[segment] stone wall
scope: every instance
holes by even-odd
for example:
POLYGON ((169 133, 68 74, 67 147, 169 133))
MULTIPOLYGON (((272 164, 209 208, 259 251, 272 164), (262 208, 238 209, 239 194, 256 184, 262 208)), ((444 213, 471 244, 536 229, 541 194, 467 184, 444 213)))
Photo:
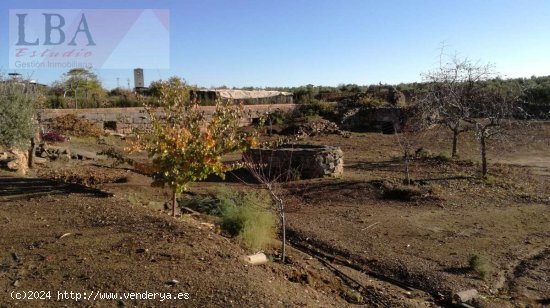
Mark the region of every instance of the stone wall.
POLYGON ((346 130, 358 132, 379 132, 389 134, 393 134, 395 130, 400 131, 402 126, 406 120, 406 109, 398 107, 382 107, 378 108, 357 108, 344 117, 341 124, 341 128, 346 130))
MULTIPOLYGON (((79 117, 81 117, 98 124, 103 128, 112 130, 116 132, 126 134, 132 132, 133 129, 145 126, 150 123, 148 116, 143 108, 96 108, 94 109, 42 109, 39 113, 41 123, 47 123, 48 120, 68 114, 74 114, 79 117)), ((276 110, 290 111, 296 108, 296 104, 265 104, 261 105, 244 105, 246 117, 242 121, 241 125, 248 125, 255 119, 267 112, 272 112, 276 110)), ((203 106, 199 107, 208 115, 215 111, 215 106, 203 106)))
POLYGON ((263 171, 265 175, 269 174, 273 177, 280 177, 284 180, 306 179, 328 177, 338 177, 342 175, 344 170, 343 151, 338 147, 322 145, 287 144, 274 149, 251 149, 244 155, 259 166, 263 166, 263 171))

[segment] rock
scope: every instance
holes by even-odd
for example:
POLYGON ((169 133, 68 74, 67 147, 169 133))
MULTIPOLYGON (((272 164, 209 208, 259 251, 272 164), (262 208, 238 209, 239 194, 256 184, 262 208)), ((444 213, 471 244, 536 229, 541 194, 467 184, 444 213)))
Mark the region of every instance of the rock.
POLYGON ((59 154, 58 155, 58 159, 62 160, 63 161, 69 161, 71 158, 71 154, 70 150, 66 149, 59 154))
POLYGON ((44 144, 42 144, 36 149, 35 153, 37 157, 38 156, 42 158, 48 158, 51 160, 55 160, 59 159, 66 160, 70 159, 71 154, 69 149, 64 147, 55 146, 44 144))
POLYGON ((74 159, 83 160, 98 160, 99 158, 99 156, 94 152, 87 151, 81 150, 77 150, 79 151, 74 151, 70 157, 74 159))
POLYGON ((109 135, 122 138, 125 138, 126 136, 125 134, 114 132, 109 132, 109 135))
POLYGON ((478 291, 475 289, 469 289, 467 290, 458 292, 453 295, 453 300, 457 302, 458 303, 467 303, 478 297, 478 291))
POLYGON ((38 165, 43 165, 47 163, 48 161, 48 159, 40 157, 34 157, 33 162, 38 165))
POLYGON ((9 160, 8 164, 7 162, 7 167, 9 170, 17 172, 23 175, 26 175, 28 171, 28 153, 24 151, 14 149, 9 151, 8 152, 8 156, 7 160, 9 160))
POLYGON ((0 161, 4 161, 8 159, 8 153, 4 152, 0 152, 0 161))
POLYGON ((245 262, 246 262, 251 265, 258 265, 265 264, 269 261, 268 260, 267 256, 263 253, 257 253, 259 254, 249 255, 244 258, 245 262))
POLYGON ((170 286, 174 286, 178 284, 179 282, 178 280, 174 279, 171 280, 166 282, 165 285, 170 286))
POLYGON ((10 161, 9 163, 8 161, 7 168, 11 171, 18 171, 19 169, 19 165, 18 167, 17 161, 10 161))

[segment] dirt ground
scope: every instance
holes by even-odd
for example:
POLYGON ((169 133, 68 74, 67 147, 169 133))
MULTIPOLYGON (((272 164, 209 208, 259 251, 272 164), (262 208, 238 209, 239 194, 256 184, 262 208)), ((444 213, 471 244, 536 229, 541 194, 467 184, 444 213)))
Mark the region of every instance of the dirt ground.
MULTIPOLYGON (((481 181, 476 177, 479 168, 475 141, 472 136, 463 136, 460 145, 461 161, 447 162, 445 158, 428 159, 420 158, 413 162, 411 168, 412 177, 430 190, 430 195, 408 202, 387 200, 382 197, 377 182, 382 181, 399 181, 404 179, 403 164, 395 159, 400 151, 396 136, 371 134, 357 136, 339 143, 346 154, 346 174, 342 179, 335 181, 320 180, 292 185, 291 189, 303 199, 302 206, 289 214, 290 228, 298 240, 343 257, 370 270, 390 276, 432 294, 447 294, 472 288, 476 289, 484 296, 479 304, 497 307, 519 305, 547 305, 550 301, 550 275, 548 271, 550 252, 550 172, 550 124, 540 123, 516 131, 515 139, 494 140, 490 149, 490 181, 481 181), (470 269, 468 261, 472 255, 484 256, 490 261, 493 272, 485 281, 470 269)), ((438 156, 441 150, 450 147, 449 137, 440 132, 424 135, 417 145, 438 156)), ((341 139, 330 137, 315 138, 316 143, 335 144, 341 139)))
MULTIPOLYGON (((248 254, 237 245, 213 232, 209 226, 189 217, 175 218, 129 202, 126 197, 106 197, 94 191, 73 192, 71 188, 52 184, 60 193, 36 198, 2 202, 0 221, 3 230, 0 242, 2 248, 0 282, 3 294, 0 301, 0 307, 65 307, 161 306, 171 307, 180 306, 345 306, 346 302, 337 295, 288 281, 294 272, 275 263, 259 267, 249 266, 239 259, 248 254), (189 300, 156 301, 124 300, 58 300, 57 291, 89 292, 154 292, 189 293, 189 300), (9 295, 13 291, 30 291, 51 291, 52 300, 12 300, 9 295)), ((12 187, 12 199, 18 189, 28 190, 37 185, 43 187, 49 183, 35 183, 27 180, 2 178, 2 188, 12 187)))
MULTIPOLYGON (((35 171, 40 176, 61 179, 70 172, 91 175, 85 182, 93 188, 42 179, 0 178, 0 222, 3 231, 0 237, 0 285, 4 293, 0 298, 0 307, 55 306, 280 306, 341 307, 355 304, 380 307, 423 307, 448 306, 454 292, 475 288, 481 296, 472 304, 489 307, 550 305, 550 123, 534 123, 528 127, 513 131, 513 138, 491 141, 489 150, 490 166, 488 180, 480 180, 477 147, 474 137, 464 133, 459 141, 459 160, 448 160, 449 137, 443 130, 428 132, 413 144, 424 152, 411 163, 411 175, 422 194, 408 201, 395 200, 383 194, 387 184, 397 185, 404 179, 398 136, 372 133, 354 133, 350 139, 334 135, 312 138, 303 142, 341 146, 345 156, 345 172, 342 178, 293 181, 287 184, 289 239, 291 245, 289 265, 273 262, 260 266, 248 266, 240 259, 248 253, 237 242, 224 236, 202 216, 184 214, 174 218, 168 216, 163 203, 169 198, 166 190, 150 187, 150 178, 131 171, 128 165, 111 166, 113 161, 102 157, 86 161, 55 162, 35 171), (78 292, 111 291, 188 292, 190 299, 183 303, 178 301, 101 300, 57 301, 57 290, 78 292), (43 301, 19 301, 10 299, 11 291, 54 290, 55 299, 43 301), (483 256, 492 270, 485 280, 468 265, 471 256, 483 256), (103 178, 116 183, 99 184, 103 178)), ((124 142, 111 137, 97 144, 96 139, 72 139, 70 148, 94 153, 112 146, 121 149, 124 142)), ((244 189, 239 181, 211 181, 194 185, 191 191, 201 194, 222 185, 244 189)), ((275 251, 267 252, 276 259, 275 251)))

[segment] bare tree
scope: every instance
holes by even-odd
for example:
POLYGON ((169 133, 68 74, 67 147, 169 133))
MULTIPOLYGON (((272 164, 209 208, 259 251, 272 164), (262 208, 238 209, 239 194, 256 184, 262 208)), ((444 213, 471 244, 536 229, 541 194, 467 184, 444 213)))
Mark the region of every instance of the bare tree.
POLYGON ((396 124, 394 124, 394 131, 398 145, 402 151, 405 177, 404 182, 407 186, 412 184, 410 168, 416 150, 420 145, 423 133, 428 127, 428 123, 421 112, 416 108, 408 108, 406 117, 399 130, 396 124))
POLYGON ((284 264, 286 256, 286 224, 285 213, 284 190, 281 183, 292 178, 292 153, 282 161, 274 156, 275 151, 271 150, 269 155, 265 158, 261 155, 252 155, 250 151, 243 153, 243 162, 244 166, 254 178, 259 183, 268 191, 273 203, 273 208, 279 217, 281 226, 282 240, 282 247, 281 260, 284 264))
POLYGON ((521 89, 515 89, 505 86, 497 80, 489 83, 483 83, 481 91, 476 100, 471 101, 468 106, 470 116, 464 119, 468 123, 472 125, 476 136, 479 142, 482 167, 482 176, 486 177, 488 172, 487 159, 487 141, 498 136, 506 137, 506 129, 512 126, 513 122, 522 123, 514 118, 522 115, 523 111, 520 107, 520 99, 521 89))
POLYGON ((452 150, 452 156, 456 157, 458 151, 457 146, 459 134, 469 129, 473 130, 479 142, 482 165, 482 176, 487 176, 487 141, 492 138, 503 133, 506 125, 511 124, 513 119, 521 110, 518 105, 520 101, 521 89, 514 89, 502 83, 500 78, 493 65, 489 63, 484 65, 473 62, 467 58, 460 58, 455 56, 445 63, 441 59, 439 69, 424 75, 424 79, 428 82, 429 88, 425 97, 419 101, 418 107, 421 112, 434 123, 442 125, 450 129, 453 133, 452 150))
POLYGON ((452 133, 452 140, 451 157, 457 157, 458 151, 458 136, 469 128, 464 119, 470 118, 469 109, 472 101, 477 100, 480 93, 481 82, 488 80, 496 76, 494 72, 491 64, 480 65, 471 61, 467 58, 460 58, 456 56, 450 57, 449 60, 444 60, 443 49, 440 55, 440 61, 439 68, 424 74, 424 79, 428 84, 428 90, 425 97, 419 101, 418 108, 422 109, 424 113, 436 123, 448 128, 452 133))

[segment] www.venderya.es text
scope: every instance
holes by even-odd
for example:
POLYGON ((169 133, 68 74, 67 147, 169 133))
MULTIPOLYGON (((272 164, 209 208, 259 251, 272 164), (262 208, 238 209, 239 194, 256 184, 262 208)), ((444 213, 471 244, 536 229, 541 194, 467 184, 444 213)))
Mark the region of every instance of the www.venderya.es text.
POLYGON ((68 300, 77 301, 119 300, 147 300, 165 302, 163 301, 180 300, 186 300, 190 299, 190 294, 186 292, 151 292, 147 291, 139 292, 113 292, 91 291, 78 292, 72 291, 12 291, 10 294, 12 300, 49 300, 64 301, 68 300))

